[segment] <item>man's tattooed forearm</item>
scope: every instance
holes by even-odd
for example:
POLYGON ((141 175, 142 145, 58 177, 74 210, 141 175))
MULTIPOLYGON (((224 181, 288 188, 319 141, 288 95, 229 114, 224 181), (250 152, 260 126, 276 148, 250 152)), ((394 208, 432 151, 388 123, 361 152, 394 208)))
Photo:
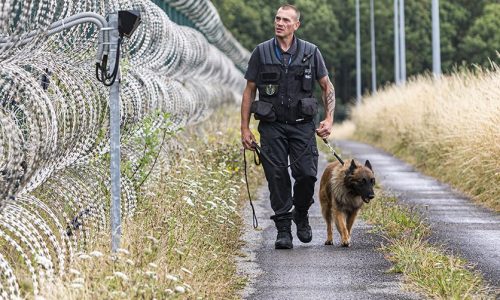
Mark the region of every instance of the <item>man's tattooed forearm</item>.
POLYGON ((326 92, 328 93, 325 100, 325 109, 328 114, 328 115, 333 116, 333 113, 335 109, 336 100, 335 96, 335 92, 333 84, 330 82, 329 86, 329 90, 326 92))

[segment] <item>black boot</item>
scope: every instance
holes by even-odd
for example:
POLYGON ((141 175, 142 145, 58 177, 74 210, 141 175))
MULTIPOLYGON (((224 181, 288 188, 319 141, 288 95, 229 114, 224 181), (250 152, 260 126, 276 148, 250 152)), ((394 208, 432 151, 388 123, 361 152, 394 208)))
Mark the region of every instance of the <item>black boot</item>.
POLYGON ((308 216, 308 212, 302 212, 295 209, 292 212, 293 220, 296 225, 297 229, 297 236, 301 242, 306 243, 307 243, 311 242, 312 238, 312 232, 311 228, 309 224, 308 216))
POLYGON ((288 213, 283 215, 271 217, 275 222, 278 233, 277 234, 277 238, 275 244, 275 249, 292 249, 293 247, 291 229, 291 215, 292 214, 288 213))

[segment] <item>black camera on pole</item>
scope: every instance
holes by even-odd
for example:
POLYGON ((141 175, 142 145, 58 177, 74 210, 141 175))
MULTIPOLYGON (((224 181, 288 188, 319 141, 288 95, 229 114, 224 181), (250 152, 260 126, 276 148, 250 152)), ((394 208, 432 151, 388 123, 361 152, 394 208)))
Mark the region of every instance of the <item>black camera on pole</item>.
POLYGON ((118 12, 118 29, 121 37, 124 36, 128 38, 130 38, 133 33, 141 23, 140 11, 136 10, 121 10, 119 11, 118 12))

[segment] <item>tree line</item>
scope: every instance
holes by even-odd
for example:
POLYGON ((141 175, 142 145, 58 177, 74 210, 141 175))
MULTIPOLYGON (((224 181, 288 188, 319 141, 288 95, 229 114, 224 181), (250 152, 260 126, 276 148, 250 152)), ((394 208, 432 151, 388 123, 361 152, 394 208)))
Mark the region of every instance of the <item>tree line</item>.
MULTIPOLYGON (((301 25, 296 35, 315 44, 320 48, 335 85, 338 105, 336 120, 345 118, 345 105, 355 97, 355 0, 298 0, 289 2, 301 10, 301 25)), ((500 51, 500 0, 440 0, 441 61, 443 73, 449 73, 461 68, 475 65, 490 66, 492 61, 498 64, 500 60, 497 51, 500 51)), ((211 0, 218 10, 224 24, 240 42, 243 46, 251 51, 257 44, 274 36, 274 17, 276 10, 283 2, 276 0, 211 0)), ((432 40, 431 0, 406 0, 405 5, 406 63, 408 76, 432 71, 432 40)), ((377 86, 382 86, 394 81, 394 0, 376 0, 374 4, 376 44, 377 78, 377 86)), ((360 0, 362 73, 362 85, 364 92, 369 92, 371 85, 370 22, 370 4, 368 0, 360 0)))

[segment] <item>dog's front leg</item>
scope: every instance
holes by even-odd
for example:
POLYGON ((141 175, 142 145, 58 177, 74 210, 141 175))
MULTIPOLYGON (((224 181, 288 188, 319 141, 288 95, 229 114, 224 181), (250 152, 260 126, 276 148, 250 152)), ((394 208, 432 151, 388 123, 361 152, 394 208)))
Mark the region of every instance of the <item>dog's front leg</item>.
POLYGON ((325 245, 333 245, 333 223, 331 219, 331 217, 328 221, 327 219, 327 240, 325 241, 325 245))
POLYGON ((337 229, 339 232, 341 236, 341 246, 345 247, 349 247, 350 243, 350 239, 346 224, 346 214, 343 212, 339 211, 335 211, 335 222, 337 229))
POLYGON ((354 223, 356 218, 359 211, 360 210, 356 210, 354 211, 348 215, 347 220, 347 230, 350 238, 351 233, 352 231, 352 227, 354 223))

